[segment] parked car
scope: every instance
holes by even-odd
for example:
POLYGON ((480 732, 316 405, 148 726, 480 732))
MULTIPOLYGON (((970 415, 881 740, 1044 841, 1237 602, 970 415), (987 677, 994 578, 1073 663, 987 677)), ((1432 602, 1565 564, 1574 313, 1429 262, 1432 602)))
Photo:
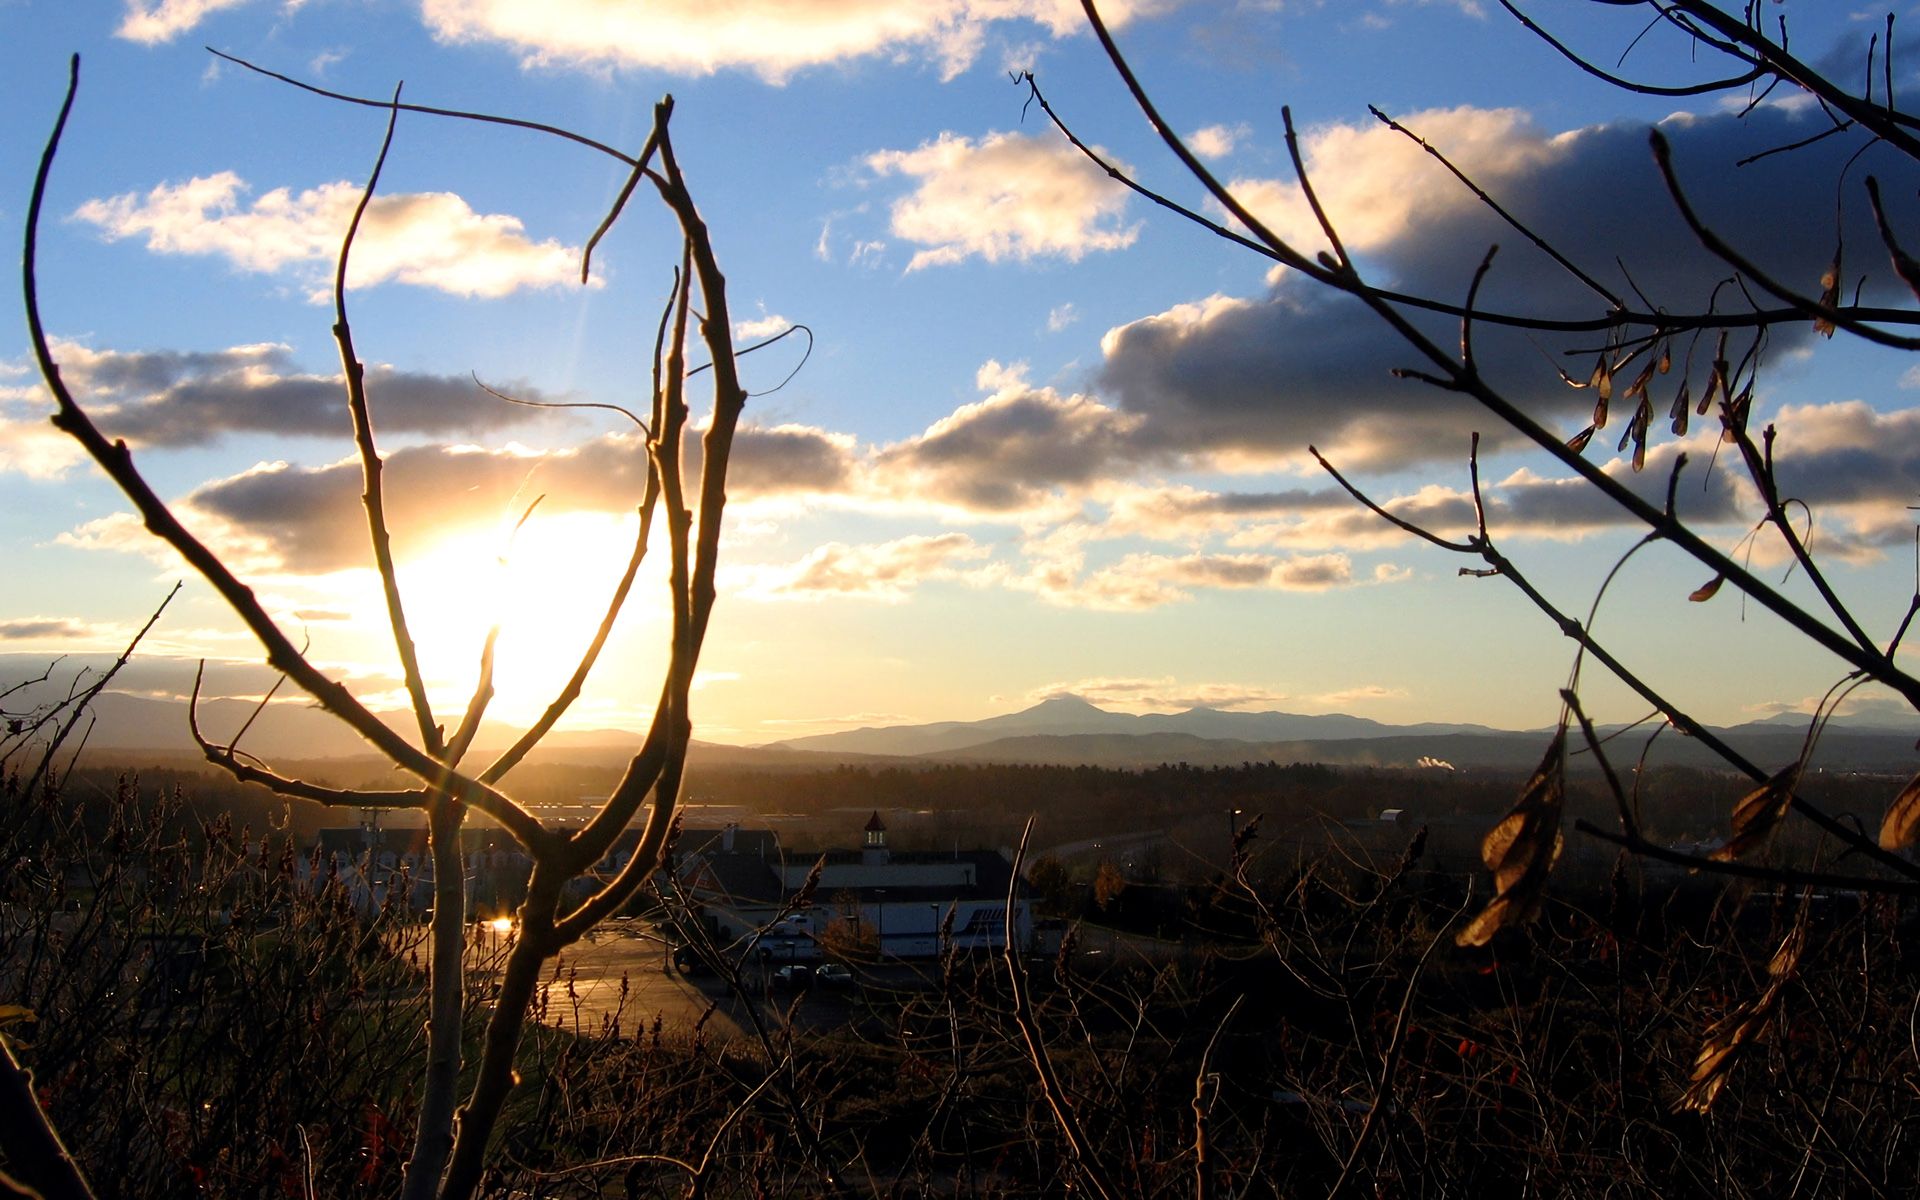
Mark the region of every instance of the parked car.
POLYGON ((788 986, 802 988, 809 986, 813 980, 814 970, 809 966, 798 964, 791 964, 779 968, 774 972, 773 981, 776 986, 788 986))
POLYGON ((841 988, 851 988, 856 981, 855 976, 847 966, 837 963, 825 963, 814 969, 813 974, 814 982, 826 987, 841 988))

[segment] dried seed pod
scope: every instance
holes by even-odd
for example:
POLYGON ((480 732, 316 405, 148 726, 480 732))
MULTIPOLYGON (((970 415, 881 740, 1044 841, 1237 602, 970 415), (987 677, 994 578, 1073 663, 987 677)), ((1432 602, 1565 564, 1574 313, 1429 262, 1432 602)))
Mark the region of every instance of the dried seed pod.
MULTIPOLYGON (((1819 301, 1825 308, 1834 309, 1838 307, 1841 272, 1841 250, 1837 246, 1834 258, 1821 277, 1821 292, 1819 301)), ((1835 322, 1824 316, 1817 316, 1814 321, 1814 329, 1817 334, 1831 339, 1836 329, 1835 322)))
POLYGON ((1803 952, 1806 939, 1804 919, 1787 934, 1769 962, 1770 981, 1758 997, 1728 1013, 1710 1028, 1695 1059, 1688 1085, 1675 1105, 1676 1111, 1708 1112, 1747 1049, 1766 1035, 1781 996, 1803 952))
POLYGON ((1730 839, 1712 853, 1711 858, 1720 861, 1731 861, 1742 857, 1766 842, 1783 819, 1788 809, 1801 767, 1798 762, 1776 773, 1741 799, 1732 811, 1730 839))
POLYGON ((1560 828, 1563 809, 1566 727, 1559 728, 1542 762, 1526 783, 1516 804, 1482 841, 1482 858, 1494 877, 1495 897, 1455 941, 1462 946, 1484 945, 1504 926, 1525 922, 1537 915, 1546 880, 1564 844, 1560 828))
POLYGON ((1710 600, 1715 596, 1725 582, 1725 575, 1717 575, 1693 591, 1688 598, 1691 602, 1700 603, 1710 600))
POLYGON ((1920 833, 1920 774, 1916 774, 1903 787, 1889 806, 1878 836, 1879 846, 1890 851, 1898 851, 1912 844, 1920 833))

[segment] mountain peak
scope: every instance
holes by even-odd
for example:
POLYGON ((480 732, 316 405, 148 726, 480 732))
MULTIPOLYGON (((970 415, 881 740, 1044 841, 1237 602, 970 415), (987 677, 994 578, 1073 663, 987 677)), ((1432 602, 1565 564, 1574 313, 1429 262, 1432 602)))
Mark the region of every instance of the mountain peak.
POLYGON ((1043 700, 1023 711, 1031 713, 1104 712, 1091 702, 1075 694, 1063 693, 1043 700))

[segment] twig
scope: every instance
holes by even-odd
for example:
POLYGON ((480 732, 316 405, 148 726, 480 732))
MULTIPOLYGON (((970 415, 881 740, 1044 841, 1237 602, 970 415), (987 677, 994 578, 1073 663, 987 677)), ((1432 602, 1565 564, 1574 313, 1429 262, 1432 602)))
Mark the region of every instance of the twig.
POLYGON ((1030 1061, 1054 1118, 1069 1144, 1081 1176, 1103 1200, 1119 1200, 1120 1194, 1092 1147, 1053 1064, 1031 1006, 1026 984, 1026 974, 1020 951, 1016 901, 1023 862, 1035 819, 1029 816, 1013 859, 1005 912, 1003 957, 1006 964, 1013 1003, 1012 1015, 1024 1039, 1030 1061))

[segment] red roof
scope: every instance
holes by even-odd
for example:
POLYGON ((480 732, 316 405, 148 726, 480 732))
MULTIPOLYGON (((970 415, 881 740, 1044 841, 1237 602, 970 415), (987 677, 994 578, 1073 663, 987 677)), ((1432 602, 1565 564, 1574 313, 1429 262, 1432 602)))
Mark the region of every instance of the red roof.
POLYGON ((887 829, 875 810, 864 828, 866 832, 883 832, 887 829))

